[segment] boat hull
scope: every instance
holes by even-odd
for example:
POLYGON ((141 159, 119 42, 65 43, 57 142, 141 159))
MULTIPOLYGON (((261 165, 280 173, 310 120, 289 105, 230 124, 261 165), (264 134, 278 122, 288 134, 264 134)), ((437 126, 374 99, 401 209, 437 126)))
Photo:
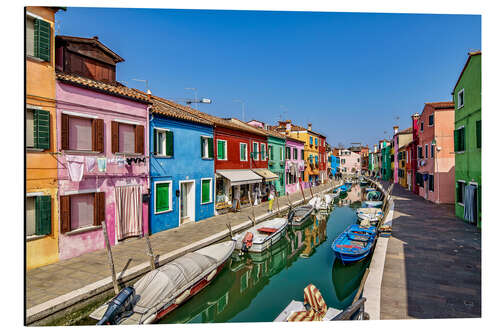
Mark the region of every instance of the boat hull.
MULTIPOLYGON (((258 242, 254 241, 252 245, 248 248, 248 252, 262 252, 270 248, 274 244, 276 243, 285 235, 287 227, 287 223, 281 227, 274 233, 267 237, 264 241, 260 242, 258 242)), ((236 249, 241 250, 242 248, 242 242, 238 241, 236 243, 236 249)))

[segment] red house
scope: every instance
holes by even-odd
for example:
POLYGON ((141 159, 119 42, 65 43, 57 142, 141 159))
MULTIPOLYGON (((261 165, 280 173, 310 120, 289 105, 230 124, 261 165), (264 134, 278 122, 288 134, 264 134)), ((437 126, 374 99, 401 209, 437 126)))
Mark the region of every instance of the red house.
POLYGON ((407 146, 408 153, 409 158, 409 162, 407 165, 407 175, 410 175, 411 183, 408 184, 409 190, 416 194, 419 194, 419 190, 417 184, 416 178, 417 168, 418 170, 417 161, 418 163, 417 155, 417 151, 419 143, 418 130, 418 122, 421 115, 417 113, 412 116, 412 127, 413 139, 407 146))
POLYGON ((327 164, 326 143, 326 137, 322 135, 319 135, 319 145, 318 149, 319 161, 319 167, 320 179, 321 183, 324 183, 327 179, 327 164))

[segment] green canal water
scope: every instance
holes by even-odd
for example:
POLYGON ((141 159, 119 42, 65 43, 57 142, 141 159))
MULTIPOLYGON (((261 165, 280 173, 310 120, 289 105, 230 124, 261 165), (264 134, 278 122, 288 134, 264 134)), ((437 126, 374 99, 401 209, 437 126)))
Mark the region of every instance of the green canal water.
POLYGON ((235 252, 225 267, 208 287, 159 322, 160 324, 177 323, 269 322, 275 319, 291 300, 303 301, 303 289, 310 283, 314 284, 320 291, 329 307, 344 309, 350 305, 356 293, 365 270, 368 266, 370 258, 344 267, 334 256, 331 247, 333 240, 348 226, 358 221, 354 210, 360 206, 364 190, 358 185, 353 185, 351 191, 336 201, 334 210, 328 215, 319 215, 311 217, 303 227, 289 228, 285 237, 264 253, 239 255, 235 252))

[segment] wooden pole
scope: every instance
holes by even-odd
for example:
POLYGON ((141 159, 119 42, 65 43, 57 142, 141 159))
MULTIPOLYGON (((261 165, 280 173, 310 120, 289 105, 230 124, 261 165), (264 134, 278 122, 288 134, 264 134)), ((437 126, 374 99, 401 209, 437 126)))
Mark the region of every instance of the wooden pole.
POLYGON ((153 254, 152 248, 149 237, 149 236, 146 232, 145 237, 146 240, 148 253, 147 254, 150 258, 150 262, 151 270, 155 270, 156 268, 154 253, 153 254))
POLYGON ((253 205, 252 207, 252 215, 255 222, 255 213, 253 205))
POLYGON ((304 193, 301 179, 299 176, 299 183, 300 187, 299 185, 303 198, 303 202, 306 202, 305 194, 304 193))
POLYGON ((352 304, 354 304, 359 298, 364 288, 364 285, 368 276, 369 270, 369 268, 368 267, 365 271, 365 272, 360 283, 360 285, 356 294, 353 300, 352 304))
POLYGON ((292 208, 292 204, 290 198, 289 199, 289 195, 287 192, 287 199, 289 204, 290 210, 292 208))
POLYGON ((314 197, 313 191, 312 190, 312 186, 308 187, 310 188, 311 196, 311 198, 314 197))
POLYGON ((230 223, 226 224, 226 225, 229 231, 230 236, 232 239, 233 235, 232 228, 230 223))
POLYGON ((256 223, 255 219, 249 216, 248 217, 252 222, 253 226, 257 225, 256 224, 256 223))
POLYGON ((108 263, 110 267, 112 280, 115 294, 119 294, 119 289, 116 278, 116 273, 115 271, 113 258, 110 245, 107 231, 107 227, 105 221, 102 221, 101 223, 105 240, 107 250, 108 258, 108 263))
POLYGON ((279 203, 279 199, 278 195, 276 195, 276 199, 278 212, 280 211, 279 203))

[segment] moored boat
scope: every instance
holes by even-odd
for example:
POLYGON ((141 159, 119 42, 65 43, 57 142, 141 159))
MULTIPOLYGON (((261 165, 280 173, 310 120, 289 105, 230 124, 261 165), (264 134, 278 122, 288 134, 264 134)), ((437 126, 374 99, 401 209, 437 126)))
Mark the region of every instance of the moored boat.
POLYGON ((381 208, 383 204, 383 201, 363 201, 362 204, 362 208, 381 208))
POLYGON ((347 228, 336 238, 332 244, 332 249, 337 258, 344 264, 358 261, 368 256, 374 243, 376 235, 376 228, 372 226, 367 228, 354 224, 347 228))
POLYGON ((308 205, 304 205, 297 207, 293 208, 291 212, 289 217, 289 221, 292 226, 298 226, 304 223, 311 214, 315 208, 311 205, 307 204, 308 205))
POLYGON ((241 233, 237 234, 232 238, 236 243, 236 249, 239 249, 245 252, 261 252, 270 247, 281 239, 285 233, 289 221, 285 218, 275 218, 270 220, 262 222, 241 233))
POLYGON ((383 215, 382 209, 378 208, 358 208, 356 211, 357 216, 360 221, 364 220, 368 220, 371 223, 378 223, 379 220, 382 219, 383 215))
POLYGON ((160 267, 149 272, 131 286, 122 289, 119 294, 90 314, 91 318, 98 320, 97 325, 148 324, 157 321, 177 308, 187 300, 205 288, 222 269, 234 250, 235 246, 234 240, 211 245, 196 251, 188 253, 160 267))

